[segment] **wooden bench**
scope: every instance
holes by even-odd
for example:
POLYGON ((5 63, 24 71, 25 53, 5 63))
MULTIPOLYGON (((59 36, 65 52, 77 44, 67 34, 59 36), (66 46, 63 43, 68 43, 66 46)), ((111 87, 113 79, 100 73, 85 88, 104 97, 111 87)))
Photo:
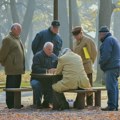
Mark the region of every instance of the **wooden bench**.
POLYGON ((65 91, 63 92, 77 93, 77 101, 76 105, 77 107, 75 108, 80 109, 84 109, 85 107, 85 95, 90 92, 93 92, 95 96, 95 98, 94 96, 95 106, 99 106, 100 108, 101 104, 101 91, 106 90, 106 88, 102 87, 92 87, 92 89, 77 90, 71 90, 65 91))
MULTIPOLYGON (((27 88, 4 88, 3 91, 6 91, 6 92, 14 92, 14 108, 20 109, 19 108, 21 108, 21 92, 27 92, 27 91, 32 91, 32 88, 31 87, 27 87, 27 88)), ((33 102, 34 102, 34 99, 33 99, 33 102)), ((33 95, 34 96, 34 95, 33 95)), ((33 98, 34 98, 34 97, 33 98)))
POLYGON ((4 82, 0 82, 0 89, 6 88, 5 87, 5 83, 4 82))

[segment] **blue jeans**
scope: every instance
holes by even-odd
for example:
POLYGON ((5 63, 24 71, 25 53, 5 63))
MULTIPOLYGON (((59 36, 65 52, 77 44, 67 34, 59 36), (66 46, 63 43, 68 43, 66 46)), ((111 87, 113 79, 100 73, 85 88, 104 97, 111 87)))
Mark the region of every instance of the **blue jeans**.
POLYGON ((119 93, 118 82, 118 78, 120 73, 120 69, 118 68, 114 69, 108 70, 103 73, 105 73, 104 76, 106 86, 108 98, 108 102, 107 103, 109 108, 112 109, 118 109, 118 105, 119 93))
POLYGON ((33 93, 34 91, 36 105, 39 105, 37 106, 41 105, 42 96, 44 96, 44 102, 47 103, 52 103, 52 87, 51 83, 46 80, 42 81, 43 80, 40 81, 33 79, 32 78, 31 82, 30 82, 33 89, 33 93))
POLYGON ((42 90, 41 83, 39 81, 35 80, 31 80, 30 82, 35 96, 35 104, 39 106, 41 105, 42 95, 42 90))

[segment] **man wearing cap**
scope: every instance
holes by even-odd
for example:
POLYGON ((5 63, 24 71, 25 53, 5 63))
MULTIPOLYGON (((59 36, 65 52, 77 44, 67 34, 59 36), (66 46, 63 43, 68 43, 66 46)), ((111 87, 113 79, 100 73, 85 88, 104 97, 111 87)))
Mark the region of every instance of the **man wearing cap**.
POLYGON ((54 48, 53 53, 58 56, 59 54, 60 49, 61 51, 62 44, 62 40, 60 36, 58 35, 60 24, 61 23, 57 20, 53 20, 55 21, 52 21, 51 25, 48 29, 40 31, 41 32, 37 33, 32 43, 32 49, 34 56, 35 54, 35 53, 43 49, 43 44, 44 46, 45 42, 52 42, 54 44, 54 48))
MULTIPOLYGON (((87 73, 87 77, 88 77, 91 84, 92 86, 92 72, 93 74, 92 66, 94 63, 96 58, 97 52, 96 47, 92 39, 91 41, 91 38, 89 38, 83 34, 83 31, 81 26, 76 26, 76 27, 72 29, 72 33, 76 41, 74 42, 73 51, 79 55, 81 56, 83 63, 84 68, 86 73, 87 73)), ((92 95, 88 97, 87 96, 86 103, 87 101, 87 105, 93 105, 93 97, 92 95)), ((77 99, 76 100, 77 102, 77 99)))
POLYGON ((118 78, 120 74, 120 41, 119 41, 114 37, 113 37, 109 31, 108 27, 106 26, 102 26, 99 31, 99 38, 102 43, 100 47, 100 56, 99 63, 101 68, 104 73, 104 78, 107 91, 108 100, 107 104, 109 105, 105 108, 102 108, 103 111, 117 111, 118 109, 119 90, 118 87, 118 78))

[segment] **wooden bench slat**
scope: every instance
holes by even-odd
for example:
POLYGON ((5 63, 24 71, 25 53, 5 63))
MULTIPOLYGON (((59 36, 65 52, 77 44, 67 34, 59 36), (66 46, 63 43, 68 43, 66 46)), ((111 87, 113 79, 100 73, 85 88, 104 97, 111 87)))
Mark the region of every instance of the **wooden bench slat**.
POLYGON ((25 91, 32 91, 32 88, 5 88, 2 90, 12 92, 19 92, 22 91, 20 92, 25 91))

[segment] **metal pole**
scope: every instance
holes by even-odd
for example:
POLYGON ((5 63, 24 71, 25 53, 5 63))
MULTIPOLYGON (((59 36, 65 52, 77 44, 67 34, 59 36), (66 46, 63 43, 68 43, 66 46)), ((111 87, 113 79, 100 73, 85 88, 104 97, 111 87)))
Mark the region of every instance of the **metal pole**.
POLYGON ((54 20, 58 20, 58 0, 54 0, 54 7, 53 5, 54 11, 53 18, 54 20))
POLYGON ((72 29, 72 10, 71 5, 72 7, 71 0, 69 0, 69 46, 72 50, 73 48, 73 44, 72 35, 72 31, 71 33, 72 29))

